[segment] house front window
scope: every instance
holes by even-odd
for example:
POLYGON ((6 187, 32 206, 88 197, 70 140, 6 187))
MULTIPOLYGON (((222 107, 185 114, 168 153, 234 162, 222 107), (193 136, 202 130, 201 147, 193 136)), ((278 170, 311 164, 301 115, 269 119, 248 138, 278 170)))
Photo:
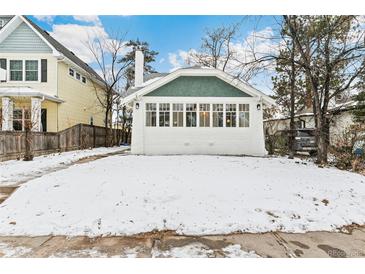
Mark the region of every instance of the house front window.
POLYGON ((21 60, 10 60, 10 81, 23 81, 23 61, 21 60))
POLYGON ((146 126, 151 127, 156 127, 156 104, 154 103, 146 103, 146 126))
POLYGON ((239 104, 239 127, 249 127, 249 104, 239 104))
POLYGON ((199 126, 202 127, 210 127, 210 104, 199 104, 199 126))
POLYGON ((170 125, 170 104, 168 103, 160 103, 159 106, 159 126, 162 127, 169 127, 170 125))
POLYGON ((223 127, 223 104, 213 104, 213 127, 223 127))
POLYGON ((173 127, 183 127, 183 114, 184 110, 183 108, 183 104, 173 104, 173 127))
POLYGON ((186 127, 196 127, 197 113, 197 105, 195 104, 186 104, 186 127))
POLYGON ((226 104, 226 127, 236 127, 236 104, 226 104))
POLYGON ((27 109, 14 109, 13 112, 13 129, 16 131, 24 131, 27 124, 28 123, 30 127, 30 111, 27 109))
POLYGON ((28 81, 38 81, 38 61, 36 60, 26 60, 25 63, 25 80, 28 81))

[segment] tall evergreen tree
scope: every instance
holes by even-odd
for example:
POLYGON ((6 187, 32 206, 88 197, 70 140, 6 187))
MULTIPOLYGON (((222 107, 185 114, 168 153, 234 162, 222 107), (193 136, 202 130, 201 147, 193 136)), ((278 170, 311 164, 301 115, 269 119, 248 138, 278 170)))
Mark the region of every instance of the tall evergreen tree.
POLYGON ((120 60, 120 62, 124 63, 129 62, 130 64, 126 70, 125 75, 126 79, 126 83, 125 90, 134 85, 135 70, 135 52, 136 48, 138 48, 142 50, 144 54, 144 73, 148 73, 147 74, 156 72, 152 66, 151 65, 152 62, 154 62, 156 57, 159 53, 159 52, 150 49, 149 45, 147 42, 141 41, 138 39, 136 40, 131 40, 127 42, 125 46, 131 49, 131 50, 124 55, 120 60))

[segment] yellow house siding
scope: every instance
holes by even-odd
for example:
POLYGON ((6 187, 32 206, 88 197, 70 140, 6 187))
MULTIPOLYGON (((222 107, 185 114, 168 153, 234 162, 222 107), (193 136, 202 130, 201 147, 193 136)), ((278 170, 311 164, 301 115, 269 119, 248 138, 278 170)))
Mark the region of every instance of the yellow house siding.
POLYGON ((44 101, 43 103, 42 101, 42 109, 47 109, 47 132, 57 132, 57 103, 48 101, 44 101))
POLYGON ((103 110, 97 98, 94 86, 88 78, 86 85, 80 81, 75 79, 68 74, 69 66, 62 62, 58 62, 58 96, 66 102, 59 104, 58 109, 58 131, 65 129, 79 123, 90 124, 91 117, 93 117, 93 124, 99 126, 103 126, 103 110))

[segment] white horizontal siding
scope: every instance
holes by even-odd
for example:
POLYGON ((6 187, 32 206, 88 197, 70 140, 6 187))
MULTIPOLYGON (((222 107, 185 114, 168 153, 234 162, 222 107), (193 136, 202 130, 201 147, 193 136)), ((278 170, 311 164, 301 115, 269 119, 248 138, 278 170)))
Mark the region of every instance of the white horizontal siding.
POLYGON ((52 51, 50 47, 27 25, 24 23, 22 23, 0 44, 0 53, 51 53, 52 51))

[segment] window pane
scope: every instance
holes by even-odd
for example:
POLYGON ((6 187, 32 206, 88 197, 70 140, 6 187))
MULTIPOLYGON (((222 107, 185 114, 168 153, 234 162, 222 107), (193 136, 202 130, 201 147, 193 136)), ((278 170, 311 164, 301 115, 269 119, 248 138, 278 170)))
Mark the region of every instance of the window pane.
POLYGON ((26 77, 26 81, 38 81, 38 61, 36 60, 26 60, 25 63, 26 77))
POLYGON ((170 104, 168 103, 163 103, 159 104, 159 126, 162 127, 169 127, 170 123, 170 104))
POLYGON ((213 127, 223 127, 223 104, 213 104, 213 127))
POLYGON ((70 76, 74 76, 74 70, 70 68, 69 70, 69 74, 70 76))
POLYGON ((26 60, 26 70, 38 71, 38 61, 36 60, 26 60))
POLYGON ((13 81, 22 81, 23 79, 23 62, 20 60, 10 60, 10 80, 13 81))
POLYGON ((236 127, 236 104, 226 104, 226 127, 236 127))
POLYGON ((173 104, 173 127, 183 127, 183 104, 173 104))
POLYGON ((10 60, 10 69, 13 70, 20 70, 24 69, 22 67, 22 61, 20 60, 10 60))
POLYGON ((186 127, 196 127, 196 120, 197 116, 196 109, 197 111, 196 105, 197 104, 186 104, 186 127))
POLYGON ((156 125, 156 104, 154 103, 146 103, 146 126, 155 127, 156 125))
POLYGON ((239 127, 249 127, 249 104, 240 104, 239 107, 239 127))
POLYGON ((200 104, 199 107, 200 110, 199 115, 199 126, 202 127, 210 127, 210 104, 200 104))

